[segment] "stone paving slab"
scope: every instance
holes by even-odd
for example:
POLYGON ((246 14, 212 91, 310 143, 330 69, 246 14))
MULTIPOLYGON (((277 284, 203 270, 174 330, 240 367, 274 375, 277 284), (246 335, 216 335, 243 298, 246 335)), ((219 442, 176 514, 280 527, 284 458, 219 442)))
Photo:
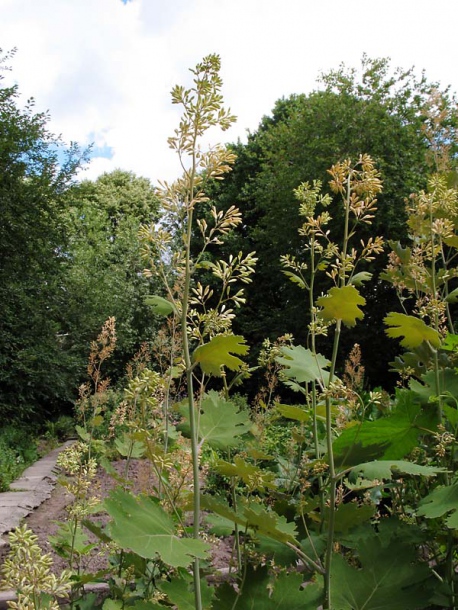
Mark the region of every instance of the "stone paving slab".
POLYGON ((57 480, 56 461, 60 452, 75 442, 67 441, 66 443, 52 451, 47 455, 25 470, 20 478, 10 485, 11 491, 0 493, 0 537, 19 526, 22 520, 50 496, 57 480))

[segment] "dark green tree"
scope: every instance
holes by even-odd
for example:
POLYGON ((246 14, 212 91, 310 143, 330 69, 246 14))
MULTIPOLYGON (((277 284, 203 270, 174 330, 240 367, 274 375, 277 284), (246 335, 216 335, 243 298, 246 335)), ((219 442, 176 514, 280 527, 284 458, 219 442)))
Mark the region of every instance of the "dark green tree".
MULTIPOLYGON (((36 112, 32 98, 21 108, 17 86, 5 87, 0 73, 0 340, 0 413, 5 417, 34 417, 47 415, 70 399, 76 364, 71 355, 63 349, 60 321, 65 295, 64 261, 65 253, 65 235, 62 213, 65 205, 64 194, 84 159, 84 154, 74 145, 67 148, 47 128, 48 114, 36 112)), ((2 67, 13 57, 11 53, 3 56, 2 67)))
MULTIPOLYGON (((232 172, 221 185, 215 185, 215 194, 220 206, 237 205, 243 213, 244 224, 231 238, 231 246, 256 251, 259 261, 254 279, 247 291, 247 305, 238 319, 241 333, 257 346, 267 336, 272 338, 291 331, 299 342, 306 342, 305 295, 283 275, 279 256, 286 254, 301 256, 302 243, 297 231, 301 223, 293 191, 302 182, 318 179, 327 184, 327 169, 337 161, 349 158, 356 160, 361 153, 370 153, 381 173, 385 189, 378 199, 378 212, 368 232, 394 240, 405 236, 404 200, 413 192, 424 187, 431 170, 431 153, 434 148, 434 138, 443 134, 437 126, 428 130, 428 104, 439 89, 437 84, 428 82, 424 76, 417 80, 412 70, 391 72, 388 59, 372 60, 363 56, 361 72, 343 67, 321 76, 321 88, 307 95, 296 95, 277 101, 271 117, 264 117, 257 131, 249 136, 247 145, 237 144, 232 147, 238 158, 232 172)), ((393 347, 384 339, 381 321, 388 300, 395 298, 390 289, 377 280, 378 273, 386 262, 383 256, 373 267, 374 279, 363 291, 368 302, 365 321, 360 327, 363 355, 377 353, 381 356, 374 359, 376 366, 368 369, 372 383, 380 383, 380 370, 386 376, 387 362, 394 356, 393 347)), ((456 100, 446 91, 441 96, 444 112, 438 124, 448 126, 447 137, 456 135, 456 100)), ((337 208, 331 212, 337 224, 343 220, 337 208)), ((342 343, 344 351, 350 348, 344 339, 342 343)))

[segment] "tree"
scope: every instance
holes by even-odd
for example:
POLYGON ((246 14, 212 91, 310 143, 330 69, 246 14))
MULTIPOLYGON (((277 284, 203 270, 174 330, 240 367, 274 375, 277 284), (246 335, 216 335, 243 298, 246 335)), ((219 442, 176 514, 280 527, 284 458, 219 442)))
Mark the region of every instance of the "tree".
POLYGON ((65 330, 66 344, 84 365, 91 342, 107 317, 116 317, 117 349, 110 362, 110 376, 116 378, 123 374, 125 365, 138 349, 142 341, 147 341, 154 329, 150 308, 144 303, 144 297, 152 291, 150 284, 141 274, 142 267, 138 234, 140 224, 156 222, 158 213, 158 201, 154 188, 148 179, 118 169, 110 173, 105 173, 94 181, 85 180, 69 189, 66 196, 68 207, 66 216, 68 240, 68 254, 66 260, 66 303, 62 326, 65 330))
MULTIPOLYGON (((48 114, 35 112, 33 99, 28 100, 24 107, 20 108, 18 86, 4 87, 0 76, 0 301, 1 306, 0 329, 0 411, 3 415, 27 417, 48 414, 60 404, 69 400, 72 388, 70 383, 76 364, 71 355, 62 350, 60 319, 64 295, 63 254, 65 250, 65 236, 62 218, 65 191, 72 182, 85 157, 75 144, 68 148, 47 129, 48 114), (64 162, 59 164, 59 151, 63 154, 64 162)), ((2 56, 2 64, 12 58, 13 52, 2 56)))
MULTIPOLYGON (((438 126, 446 124, 456 134, 455 99, 446 91, 441 95, 443 114, 434 129, 428 131, 427 106, 438 90, 437 84, 427 82, 425 78, 416 79, 412 70, 391 72, 388 59, 371 60, 364 55, 360 74, 343 66, 320 77, 323 89, 277 101, 271 117, 264 117, 257 131, 250 135, 246 145, 236 144, 231 148, 238 156, 233 171, 224 183, 214 186, 219 205, 225 207, 236 204, 243 211, 245 223, 231 239, 231 249, 237 242, 258 253, 259 263, 253 283, 247 290, 248 306, 238 318, 240 326, 237 330, 258 346, 266 335, 272 338, 291 331, 300 342, 304 342, 304 295, 281 273, 280 256, 286 254, 301 256, 301 241, 298 231, 301 221, 298 214, 298 204, 293 191, 303 182, 319 179, 327 183, 327 168, 337 161, 349 158, 356 160, 362 152, 370 154, 381 173, 384 189, 378 200, 378 211, 372 225, 363 237, 380 234, 391 240, 399 239, 403 234, 405 217, 404 200, 413 192, 424 187, 431 168, 430 159, 435 137, 442 136, 438 126)), ((366 369, 374 382, 380 383, 379 370, 386 377, 387 362, 395 355, 383 337, 380 304, 395 298, 390 289, 378 282, 377 273, 383 268, 385 260, 371 267, 375 278, 366 288, 365 295, 369 304, 362 341, 363 355, 376 349, 387 358, 366 369)), ((342 212, 336 209, 331 212, 335 223, 342 223, 342 212)), ((343 336, 343 349, 350 349, 343 336)), ((456 160, 456 147, 452 154, 456 160)))

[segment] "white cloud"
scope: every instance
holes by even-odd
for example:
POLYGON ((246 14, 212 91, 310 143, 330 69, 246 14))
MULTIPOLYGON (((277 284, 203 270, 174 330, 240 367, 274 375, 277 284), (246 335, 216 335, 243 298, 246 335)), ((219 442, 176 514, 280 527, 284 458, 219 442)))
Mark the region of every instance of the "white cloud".
POLYGON ((12 74, 25 97, 34 95, 39 110, 49 109, 52 117, 51 128, 66 139, 86 144, 91 141, 112 151, 112 158, 95 158, 85 176, 94 178, 101 172, 120 167, 149 177, 171 179, 179 174, 179 164, 165 142, 177 124, 179 113, 170 104, 169 93, 174 83, 190 83, 189 69, 207 54, 215 51, 221 55, 225 100, 239 119, 237 126, 217 139, 232 141, 255 129, 264 114, 268 114, 279 97, 313 90, 319 71, 335 68, 343 61, 356 67, 364 51, 371 57, 390 56, 394 66, 425 68, 428 78, 458 90, 453 28, 458 16, 458 4, 453 0, 438 0, 432 5, 429 0, 386 0, 382 3, 359 0, 281 0, 132 0, 126 4, 115 0, 0 0, 2 19, 0 30, 3 50, 18 47, 12 74))

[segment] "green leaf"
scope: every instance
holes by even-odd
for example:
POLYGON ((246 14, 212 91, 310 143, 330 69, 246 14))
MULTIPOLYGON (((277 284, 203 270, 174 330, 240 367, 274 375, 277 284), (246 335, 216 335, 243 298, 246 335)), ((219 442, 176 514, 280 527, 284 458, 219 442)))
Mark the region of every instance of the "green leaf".
POLYGON ((357 476, 361 476, 371 480, 377 479, 382 480, 391 480, 394 474, 403 474, 419 476, 434 476, 439 473, 446 472, 445 468, 426 466, 419 465, 411 462, 399 460, 377 460, 366 463, 360 464, 352 468, 352 473, 357 476))
POLYGON ((396 338, 405 337, 401 341, 402 346, 409 349, 413 349, 421 345, 422 341, 428 341, 434 348, 439 348, 441 343, 440 336, 436 330, 426 325, 424 321, 416 317, 394 312, 390 312, 384 319, 384 323, 391 328, 384 330, 389 337, 396 338))
MULTIPOLYGON (((253 425, 247 411, 239 411, 237 406, 233 403, 222 398, 216 391, 212 390, 202 400, 198 426, 198 435, 200 443, 206 443, 217 448, 225 449, 237 446, 241 440, 241 436, 249 432, 253 425)), ((188 433, 190 428, 189 423, 189 410, 185 404, 179 409, 185 418, 185 425, 180 427, 188 433)))
POLYGON ((106 599, 103 604, 102 609, 105 610, 122 610, 123 606, 124 605, 122 600, 118 600, 106 599))
POLYGON ((334 554, 332 561, 332 607, 341 610, 417 610, 428 606, 430 596, 425 584, 429 576, 429 568, 424 564, 416 563, 416 546, 399 543, 394 539, 387 545, 383 543, 380 536, 373 536, 360 539, 358 546, 358 552, 361 568, 350 566, 342 555, 334 554))
POLYGON ((358 287, 362 285, 363 283, 371 280, 373 276, 373 274, 368 272, 360 272, 356 274, 350 279, 350 284, 358 287))
MULTIPOLYGON (((180 578, 172 577, 170 581, 158 581, 157 585, 160 591, 166 594, 169 600, 177 610, 195 610, 195 600, 193 588, 193 579, 190 574, 182 573, 180 578)), ((212 600, 214 596, 214 588, 209 586, 206 579, 201 579, 201 585, 202 607, 205 610, 212 607, 212 600)))
MULTIPOLYGON (((289 567, 297 562, 297 554, 294 549, 278 541, 258 533, 256 537, 256 550, 263 556, 274 559, 275 565, 280 566, 289 567)), ((314 556, 315 550, 314 548, 308 556, 314 556)), ((306 552, 303 547, 301 544, 303 552, 306 552)))
POLYGON ((454 351, 458 350, 458 335, 454 334, 448 333, 444 340, 442 345, 442 349, 449 351, 454 351))
POLYGON ((449 247, 458 248, 458 235, 451 235, 453 236, 443 238, 444 243, 449 247))
POLYGON ((354 286, 349 285, 344 287, 334 287, 329 290, 328 294, 317 299, 317 305, 322 308, 318 315, 321 318, 327 321, 340 320, 347 326, 351 327, 355 326, 357 319, 362 319, 364 316, 363 312, 359 309, 358 305, 365 305, 366 301, 364 297, 362 297, 354 286))
POLYGON ((456 304, 458 301, 458 288, 456 288, 447 295, 445 299, 446 302, 452 304, 456 304))
POLYGON ((303 408, 291 405, 275 404, 275 408, 284 418, 291 419, 295 421, 304 422, 308 421, 310 418, 310 413, 304 410, 303 408))
POLYGON ((302 289, 306 289, 307 287, 304 281, 301 277, 294 273, 289 271, 283 271, 283 274, 287 276, 292 282, 296 284, 302 289))
POLYGON ((75 425, 75 429, 78 435, 83 441, 88 442, 92 439, 90 433, 85 430, 85 428, 79 425, 75 425))
POLYGON ((193 361, 199 364, 204 373, 216 376, 222 376, 221 367, 224 366, 233 371, 237 370, 243 365, 243 361, 231 354, 246 355, 249 349, 243 337, 231 334, 227 335, 217 335, 212 338, 210 342, 199 347, 194 352, 193 357, 193 361))
POLYGON ((268 489, 276 489, 275 478, 275 474, 270 471, 253 465, 247 462, 240 456, 235 456, 233 465, 232 464, 223 460, 217 460, 215 467, 218 472, 224 476, 240 478, 245 484, 252 486, 255 484, 255 488, 261 491, 268 489))
POLYGON ((201 505, 204 510, 208 510, 219 515, 230 522, 236 523, 244 528, 252 529, 257 533, 268 537, 279 542, 284 543, 290 542, 294 544, 298 544, 296 540, 296 526, 294 522, 288 522, 284 516, 279 515, 274 511, 266 508, 254 502, 248 505, 243 505, 241 502, 236 512, 224 502, 217 498, 204 494, 201 498, 201 505))
POLYGON ((355 528, 360 525, 369 521, 374 515, 376 511, 376 506, 368 504, 360 506, 357 503, 350 502, 340 504, 335 512, 334 519, 335 519, 334 526, 336 533, 346 533, 350 530, 355 528))
POLYGON ((445 520, 446 525, 451 529, 458 529, 458 483, 456 482, 452 485, 443 487, 439 487, 435 489, 427 496, 420 501, 417 513, 420 516, 424 516, 427 518, 436 518, 441 517, 447 513, 451 513, 449 517, 445 520))
POLYGON ((219 603, 214 607, 220 610, 230 610, 235 607, 240 610, 316 610, 322 602, 323 592, 321 585, 309 582, 304 586, 304 576, 297 573, 283 573, 275 580, 268 576, 265 569, 259 567, 256 571, 249 569, 241 594, 236 603, 237 594, 233 587, 227 583, 220 587, 217 592, 219 603))
POLYGON ((376 459, 387 459, 398 460, 407 455, 417 444, 419 436, 424 433, 424 429, 432 430, 435 426, 435 413, 431 411, 423 412, 420 405, 414 402, 414 396, 412 392, 405 391, 397 393, 398 401, 396 410, 392 414, 374 421, 364 421, 360 424, 347 427, 333 443, 336 464, 340 467, 357 465, 361 463, 376 459))
MULTIPOLYGON (((136 599, 132 605, 128 605, 129 610, 150 610, 153 608, 155 609, 159 607, 163 608, 164 607, 159 601, 157 602, 149 600, 148 601, 141 599, 136 599)), ((95 606, 91 607, 92 610, 95 606)), ((126 605, 123 606, 126 608, 126 605)), ((79 606, 79 600, 78 603, 79 606)))
POLYGON ((329 379, 329 372, 323 370, 331 364, 327 359, 320 354, 315 354, 309 350, 300 345, 291 347, 282 347, 281 350, 283 357, 276 357, 278 363, 285 367, 282 374, 289 379, 293 378, 299 383, 308 383, 314 381, 319 381, 325 386, 329 379))
POLYGON ((129 549, 141 556, 148 559, 154 559, 159 555, 166 564, 175 567, 187 567, 192 561, 194 557, 205 558, 210 546, 202 541, 189 538, 181 538, 176 535, 174 523, 159 505, 151 498, 144 496, 137 497, 119 488, 114 490, 104 502, 104 506, 113 520, 109 525, 110 536, 124 549, 129 549))
POLYGON ((253 504, 249 507, 243 507, 243 515, 246 520, 249 527, 277 541, 287 543, 287 542, 296 543, 296 526, 294 522, 287 522, 286 518, 277 514, 274 510, 269 510, 258 504, 253 504))
POLYGON ((117 449, 121 456, 126 457, 137 459, 143 456, 145 452, 145 447, 144 443, 133 439, 129 437, 129 436, 126 432, 122 438, 116 438, 114 443, 117 449))
POLYGON ((424 374, 434 366, 435 352, 429 343, 423 342, 422 344, 413 350, 402 353, 402 355, 396 355, 394 362, 388 363, 394 368, 392 369, 401 372, 408 368, 413 372, 411 373, 417 377, 419 377, 424 374))
MULTIPOLYGON (((423 404, 428 404, 432 401, 430 399, 437 396, 436 381, 435 371, 429 371, 420 377, 423 383, 412 378, 409 383, 410 388, 423 404)), ((458 375, 455 369, 446 368, 439 370, 438 374, 439 384, 439 390, 445 402, 449 401, 451 404, 456 405, 455 397, 458 397, 458 375)))
POLYGON ((442 409, 445 416, 452 426, 452 427, 456 429, 458 425, 458 410, 456 407, 452 407, 448 405, 443 405, 442 409))
POLYGON ((144 300, 146 305, 152 306, 154 313, 161 316, 167 316, 172 313, 177 314, 177 311, 173 303, 166 299, 160 296, 156 295, 150 295, 146 296, 144 300))

